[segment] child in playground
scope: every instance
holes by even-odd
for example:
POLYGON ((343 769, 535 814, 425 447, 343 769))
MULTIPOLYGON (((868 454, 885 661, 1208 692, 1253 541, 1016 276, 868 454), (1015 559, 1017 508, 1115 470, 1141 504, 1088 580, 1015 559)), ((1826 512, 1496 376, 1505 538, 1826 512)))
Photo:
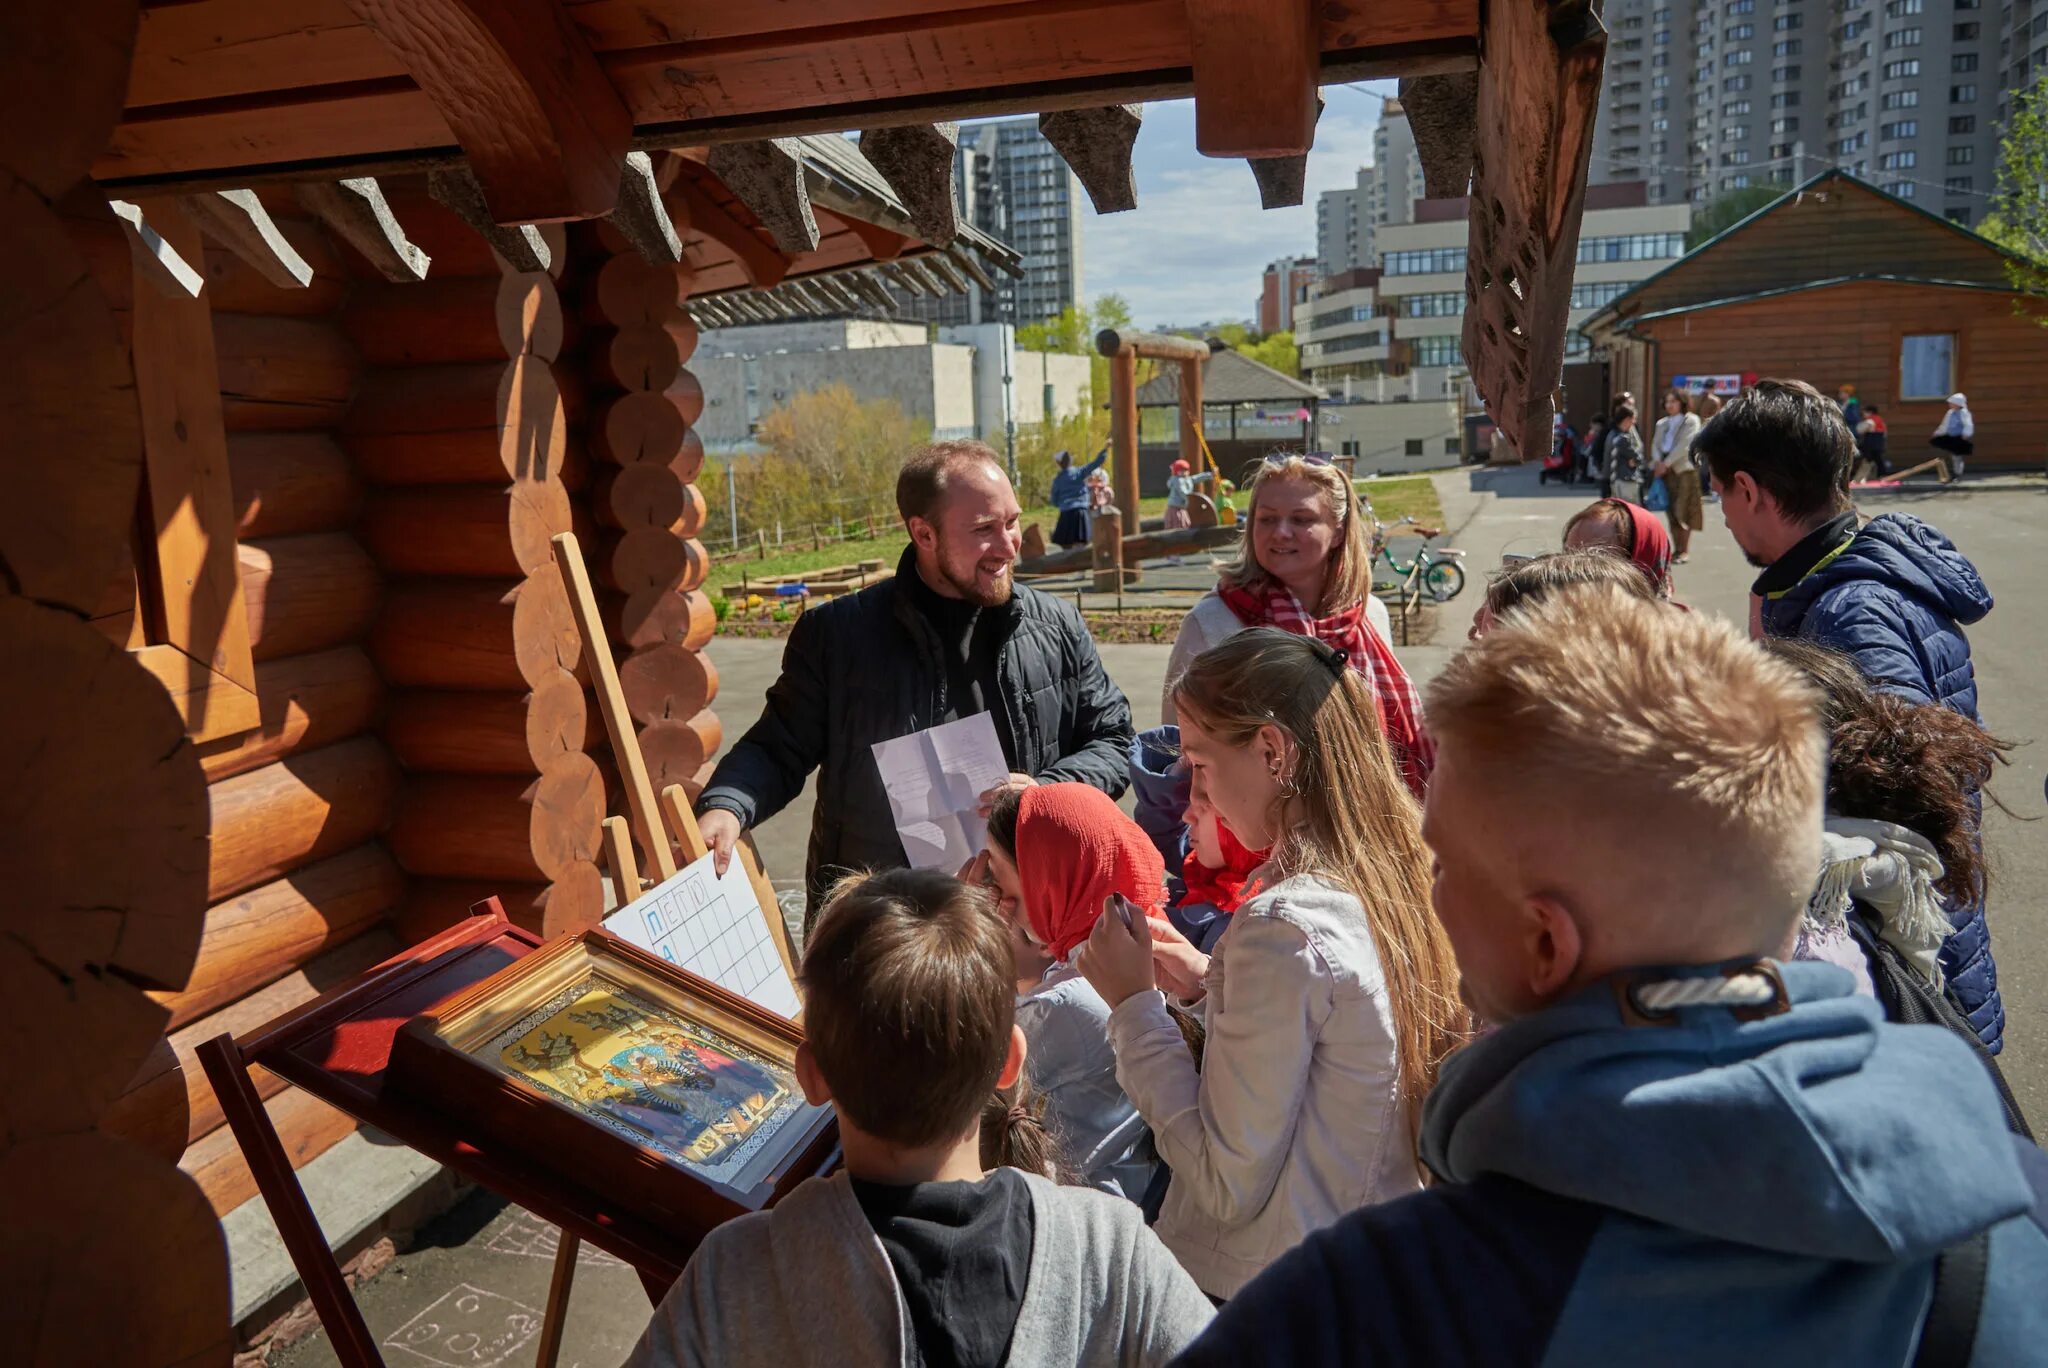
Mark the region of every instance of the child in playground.
POLYGON ((1070 960, 1114 894, 1121 894, 1145 914, 1156 916, 1164 894, 1164 868, 1159 854, 1142 830, 1099 790, 1082 783, 1055 783, 998 793, 988 820, 989 849, 969 870, 970 881, 983 877, 998 889, 1010 915, 1017 990, 1016 1019, 1030 1049, 1029 1079, 1046 1103, 1046 1116, 1077 1182, 1143 1202, 1159 1169, 1147 1127, 1117 1081, 1115 1056, 1108 1039, 1108 1007, 1070 960))
POLYGON ((1089 505, 1091 516, 1099 514, 1113 504, 1114 495, 1107 472, 1098 468, 1087 477, 1086 486, 1089 498, 1089 505))
POLYGON ((833 892, 809 940, 802 972, 807 1040, 797 1051, 796 1073, 808 1100, 836 1108, 845 1166, 831 1177, 809 1179, 772 1208, 718 1226, 700 1245, 628 1360, 631 1366, 848 1363, 1111 1363, 1164 1365, 1189 1344, 1214 1310, 1128 1202, 1008 1166, 984 1168, 983 1119, 992 1091, 1014 1087, 1025 1067, 1028 1046, 1015 1023, 1011 952, 991 893, 933 871, 897 870, 843 881, 833 892))
POLYGON ((1213 470, 1191 475, 1191 465, 1184 459, 1176 459, 1171 464, 1167 487, 1167 500, 1164 516, 1164 530, 1170 531, 1192 527, 1189 499, 1196 486, 1214 480, 1213 470))

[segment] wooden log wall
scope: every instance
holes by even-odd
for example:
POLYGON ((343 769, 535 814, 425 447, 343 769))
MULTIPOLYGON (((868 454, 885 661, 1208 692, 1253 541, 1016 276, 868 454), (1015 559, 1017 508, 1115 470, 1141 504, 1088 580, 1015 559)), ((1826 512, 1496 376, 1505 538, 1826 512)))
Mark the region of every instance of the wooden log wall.
MULTIPOLYGON (((183 986, 152 993, 170 1032, 114 1107, 108 1127, 181 1163, 220 1215, 254 1195, 253 1181, 192 1052, 198 1043, 224 1031, 244 1033, 391 953, 399 945, 389 920, 402 901, 407 877, 383 840, 400 798, 402 770, 376 729, 389 704, 384 680, 366 648, 385 596, 387 576, 370 548, 369 489, 338 432, 364 385, 365 355, 346 327, 348 302, 368 289, 358 265, 284 194, 263 196, 278 228, 315 272, 305 289, 281 289, 228 249, 207 241, 203 261, 233 493, 240 576, 246 599, 260 715, 258 727, 198 747, 212 834, 205 883, 208 909, 196 961, 183 986)), ((257 1079, 296 1163, 308 1162, 354 1129, 347 1119, 308 1098, 274 1098, 282 1084, 265 1074, 257 1079)), ((130 620, 102 618, 101 629, 131 639, 139 629, 130 620)))
MULTIPOLYGON (((398 932, 412 942, 466 915, 469 903, 496 893, 533 929, 549 934, 592 927, 603 914, 604 892, 596 861, 606 804, 604 770, 584 748, 594 719, 574 672, 581 651, 549 540, 573 527, 572 488, 582 484, 572 464, 564 389, 556 370, 570 329, 553 275, 513 270, 470 229, 415 188, 387 185, 410 236, 434 258, 426 282, 360 284, 341 313, 342 326, 369 366, 340 438, 368 487, 359 536, 388 585, 368 647, 391 695, 380 730, 400 769, 388 845, 411 885, 398 932)), ((564 264, 564 234, 554 229, 551 255, 556 271, 564 264)))
POLYGON ((126 88, 138 15, 135 0, 90 4, 0 6, 0 50, 8 70, 7 118, 0 120, 0 450, 9 493, 0 503, 0 707, 0 768, 11 800, 0 838, 8 894, 0 904, 0 1000, 15 1047, 0 1054, 0 1280, 0 1342, 10 1363, 225 1363, 229 1360, 227 1250, 199 1187, 121 1125, 121 1100, 131 1074, 162 1073, 166 1011, 143 991, 179 992, 195 968, 206 905, 207 787, 182 715, 138 657, 94 623, 108 587, 131 561, 151 437, 133 363, 117 311, 134 308, 128 250, 99 251, 125 232, 85 174, 113 130, 126 88))

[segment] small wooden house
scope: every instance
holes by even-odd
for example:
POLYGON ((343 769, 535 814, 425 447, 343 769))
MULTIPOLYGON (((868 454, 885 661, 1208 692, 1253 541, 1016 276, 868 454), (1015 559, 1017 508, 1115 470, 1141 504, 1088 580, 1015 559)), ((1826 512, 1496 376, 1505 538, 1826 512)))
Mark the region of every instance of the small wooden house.
POLYGON ((2036 403, 2041 375, 2048 372, 2048 302, 2013 291, 2006 273, 2007 253, 1980 236, 1840 171, 1827 170, 1613 300, 1583 328, 1609 354, 1611 390, 1627 390, 1654 408, 1676 377, 1749 376, 1804 379, 1831 396, 1850 383, 1863 403, 1882 408, 1895 465, 1916 461, 1955 391, 1966 394, 1976 425, 1974 466, 2039 466, 2048 454, 2036 403))
MULTIPOLYGON (((1136 101, 1194 96, 1200 150, 1246 160, 1266 206, 1300 203, 1322 84, 1399 75, 1432 193, 1473 196, 1466 353, 1505 430, 1547 431, 1606 35, 1587 0, 950 0, 807 0, 38 0, 0 6, 0 437, 0 766, 8 776, 0 842, 0 1015, 17 1047, 0 1053, 0 1273, 0 1340, 21 1362, 226 1363, 228 1282, 217 1215, 249 1196, 251 1177, 190 1054, 196 1041, 260 1024, 496 894, 515 917, 548 933, 591 925, 606 897, 596 858, 614 781, 549 539, 579 531, 655 782, 694 782, 720 746, 694 424, 704 400, 687 367, 700 325, 888 305, 882 283, 931 294, 1015 265, 1007 249, 958 223, 950 119, 1031 111, 1103 212, 1132 206, 1136 101)), ((290 1163, 304 1163, 349 1130, 349 1119, 268 1077, 260 1085, 290 1163)))

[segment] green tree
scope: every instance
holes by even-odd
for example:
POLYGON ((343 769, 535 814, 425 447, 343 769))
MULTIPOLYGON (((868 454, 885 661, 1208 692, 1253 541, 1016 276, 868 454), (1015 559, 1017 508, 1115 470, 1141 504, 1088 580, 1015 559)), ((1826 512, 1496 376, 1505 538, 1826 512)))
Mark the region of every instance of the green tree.
POLYGON ((1133 322, 1128 303, 1122 296, 1111 293, 1097 297, 1092 306, 1070 306, 1052 318, 1018 327, 1015 343, 1020 350, 1085 355, 1091 357, 1091 387, 1098 402, 1106 400, 1109 386, 1108 361, 1096 353, 1095 338, 1100 330, 1129 328, 1133 322))
MULTIPOLYGON (((742 540, 763 529, 773 538, 779 526, 786 536, 814 526, 893 516, 895 478, 904 455, 931 439, 929 425, 913 421, 896 402, 884 399, 860 401, 846 385, 836 384, 797 395, 761 418, 757 436, 766 451, 756 456, 730 458, 742 540)), ((726 497, 726 463, 708 459, 698 481, 710 502, 722 512, 726 497)), ((731 540, 730 516, 709 518, 715 541, 731 540)))
MULTIPOLYGON (((2014 289, 2033 295, 2048 295, 2048 82, 2038 82, 2014 99, 2013 114, 2001 142, 1998 190, 1991 211, 1978 227, 1981 234, 2014 255, 2007 263, 2007 276, 2014 289)), ((2022 311, 2048 327, 2048 313, 2036 301, 2031 308, 2022 304, 2022 311)))
POLYGON ((1731 191, 1716 198, 1694 216, 1686 237, 1686 249, 1690 251, 1780 198, 1785 192, 1782 188, 1767 185, 1748 187, 1731 191))
POLYGON ((1252 359, 1290 376, 1298 376, 1300 358, 1298 346, 1291 331, 1280 331, 1264 335, 1256 341, 1236 345, 1234 349, 1252 359))

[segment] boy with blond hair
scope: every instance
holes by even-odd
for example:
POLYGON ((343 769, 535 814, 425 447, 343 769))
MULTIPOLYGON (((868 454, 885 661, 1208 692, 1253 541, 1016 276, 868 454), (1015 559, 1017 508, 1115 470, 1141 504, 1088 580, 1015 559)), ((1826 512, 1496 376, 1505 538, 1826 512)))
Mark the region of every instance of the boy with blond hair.
POLYGON ((853 1365, 1164 1364, 1206 1325, 1213 1308, 1127 1200, 1008 1168, 983 1172, 981 1122, 992 1093, 1018 1083, 1027 1046, 1014 1021, 1014 969, 1008 929, 988 892, 934 872, 902 870, 845 880, 834 891, 807 943, 802 973, 807 1039, 796 1055, 796 1074, 808 1101, 836 1107, 845 1166, 828 1178, 807 1180, 770 1209, 726 1223, 706 1238, 655 1313, 629 1367, 761 1365, 801 1368, 853 1365))
POLYGON ((1423 832, 1438 861, 1432 900, 1456 950, 1465 999, 1496 1027, 1449 1060, 1425 1106, 1420 1148, 1439 1183, 1315 1234, 1236 1296, 1183 1361, 1426 1364, 2041 1363, 2048 1331, 2048 1159, 2006 1132, 1995 1088, 1968 1046, 1946 1031, 1890 1025, 1836 965, 1785 962, 1819 859, 1825 755, 1816 694, 1727 623, 1590 585, 1515 611, 1450 663, 1426 696, 1438 753, 1423 832), (1532 801, 1575 818, 1567 829, 1528 820, 1532 801))

